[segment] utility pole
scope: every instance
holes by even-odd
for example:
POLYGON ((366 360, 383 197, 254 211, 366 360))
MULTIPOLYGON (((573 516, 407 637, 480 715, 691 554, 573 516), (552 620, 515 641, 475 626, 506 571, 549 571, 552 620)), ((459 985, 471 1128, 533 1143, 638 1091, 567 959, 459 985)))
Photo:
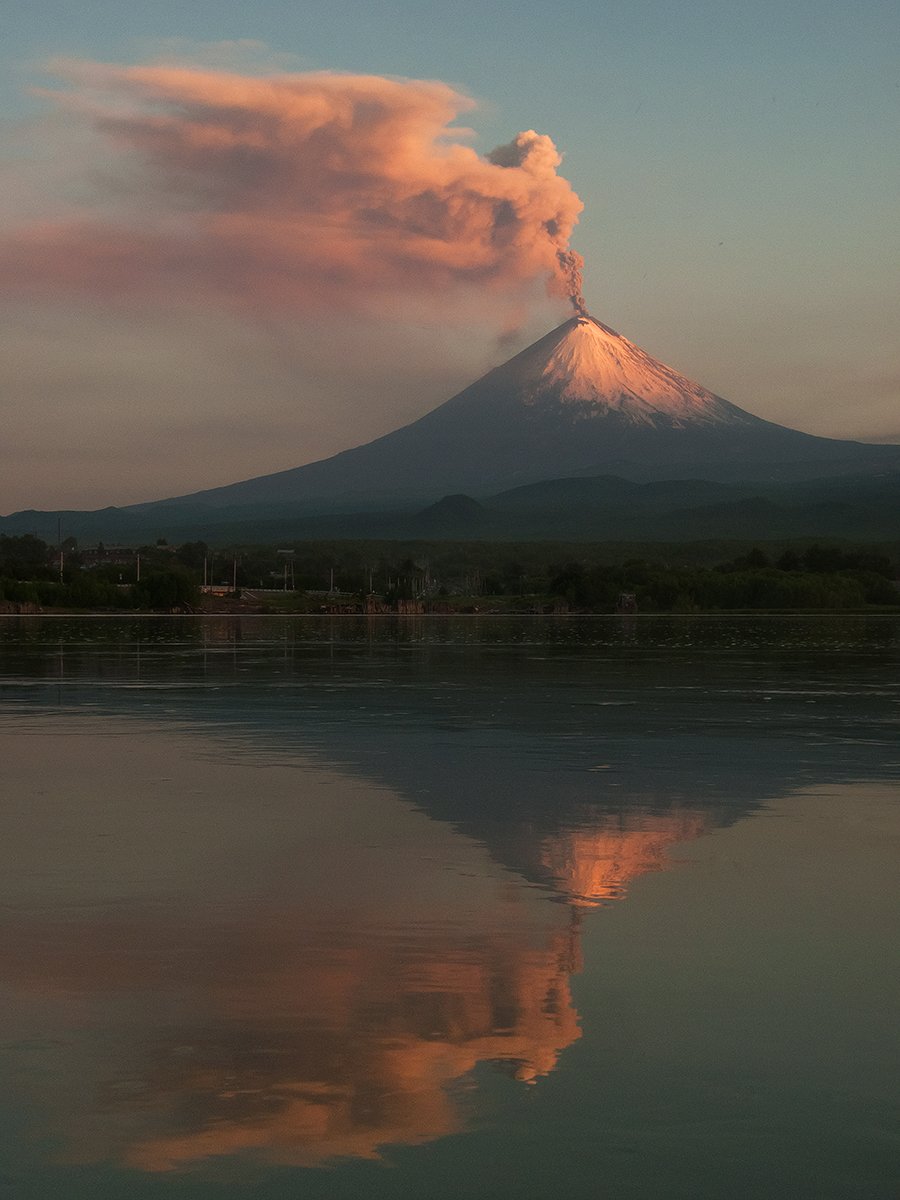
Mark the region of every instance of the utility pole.
POLYGON ((288 592, 288 572, 290 563, 290 590, 295 591, 294 564, 295 549, 278 549, 277 554, 284 557, 283 582, 283 591, 288 592))

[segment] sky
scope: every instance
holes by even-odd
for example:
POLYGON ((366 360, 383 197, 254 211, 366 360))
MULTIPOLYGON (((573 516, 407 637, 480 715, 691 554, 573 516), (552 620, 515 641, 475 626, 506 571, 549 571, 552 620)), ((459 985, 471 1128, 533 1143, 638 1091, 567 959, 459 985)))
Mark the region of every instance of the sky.
POLYGON ((898 37, 900 10, 894 0, 716 3, 665 0, 457 3, 291 0, 159 0, 135 12, 109 0, 46 0, 5 12, 0 62, 0 285, 5 335, 0 367, 0 513, 27 508, 94 508, 183 494, 309 462, 369 440, 420 416, 572 314, 568 293, 581 255, 584 299, 591 313, 689 377, 759 416, 824 436, 900 442, 900 201, 898 37))

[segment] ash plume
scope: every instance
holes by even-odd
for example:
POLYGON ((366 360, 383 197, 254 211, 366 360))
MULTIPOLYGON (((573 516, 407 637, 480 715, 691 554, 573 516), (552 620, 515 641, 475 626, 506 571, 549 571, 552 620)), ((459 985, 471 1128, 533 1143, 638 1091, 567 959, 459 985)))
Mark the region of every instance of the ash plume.
POLYGON ((102 171, 93 171, 96 202, 18 229, 0 239, 0 281, 8 290, 38 294, 80 293, 96 299, 166 301, 171 295, 274 315, 301 310, 382 308, 398 297, 418 297, 439 309, 456 296, 494 295, 493 303, 520 304, 537 280, 580 305, 580 260, 568 243, 583 204, 559 170, 561 157, 551 138, 529 129, 484 157, 465 142, 471 133, 451 123, 474 102, 442 83, 323 72, 259 77, 193 68, 62 62, 53 69, 69 86, 52 95, 76 123, 89 123, 105 143, 102 171))

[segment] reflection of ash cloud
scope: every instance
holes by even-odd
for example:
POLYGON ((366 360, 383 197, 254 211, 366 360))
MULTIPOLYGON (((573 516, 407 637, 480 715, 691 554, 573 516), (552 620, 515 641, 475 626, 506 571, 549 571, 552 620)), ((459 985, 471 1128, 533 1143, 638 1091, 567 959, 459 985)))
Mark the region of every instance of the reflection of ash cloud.
MULTIPOLYGON (((526 1082, 553 1071, 561 1052, 580 1036, 568 978, 579 962, 578 933, 565 910, 524 902, 487 916, 482 930, 393 931, 374 938, 365 930, 339 929, 332 945, 322 932, 305 932, 301 920, 275 927, 266 913, 241 929, 193 931, 153 923, 47 926, 35 921, 10 932, 6 980, 54 1007, 63 1033, 70 1019, 90 1026, 123 997, 140 997, 140 1018, 129 1026, 128 1062, 101 1086, 101 1112, 92 1115, 94 1157, 113 1157, 150 1172, 211 1158, 247 1151, 281 1163, 312 1165, 337 1157, 375 1157, 382 1145, 422 1143, 458 1130, 463 1124, 452 1089, 480 1063, 494 1063, 526 1082)), ((83 1115, 70 1114, 66 1124, 82 1122, 83 1115)))
MULTIPOLYGON (((340 1157, 373 1158, 385 1146, 421 1144, 459 1130, 466 1124, 454 1092, 479 1064, 490 1063, 527 1083, 553 1072, 561 1053, 581 1036, 569 978, 580 969, 579 909, 623 895, 630 879, 665 867, 668 847, 706 832, 705 816, 682 811, 670 816, 603 818, 529 840, 520 832, 516 850, 522 866, 552 881, 564 905, 547 905, 538 891, 504 884, 480 913, 436 911, 433 896, 406 922, 367 927, 329 913, 327 896, 318 901, 321 912, 298 907, 288 894, 224 922, 216 909, 194 911, 191 923, 147 911, 89 921, 49 922, 34 916, 5 929, 5 981, 54 1010, 63 1034, 70 1019, 90 1026, 117 1003, 134 1004, 118 1070, 99 1085, 99 1110, 90 1115, 90 1153, 154 1173, 217 1157, 246 1152, 280 1164, 315 1165, 340 1157)), ((80 1129, 68 1136, 86 1152, 86 1133, 80 1129)), ((85 1116, 62 1117, 70 1128, 85 1116)))
POLYGON ((290 995, 272 996, 270 978, 257 988, 210 993, 212 1016, 192 1038, 190 1029, 178 1030, 178 1046, 159 1047, 147 1071, 146 1086, 157 1130, 127 1148, 128 1164, 156 1172, 204 1158, 252 1150, 282 1164, 313 1165, 338 1157, 374 1158, 383 1145, 422 1143, 458 1130, 462 1124, 451 1089, 480 1063, 495 1062, 527 1081, 554 1069, 560 1052, 580 1035, 569 989, 573 934, 561 929, 543 946, 528 947, 487 939, 464 948, 442 945, 368 950, 360 946, 320 970, 310 963, 290 983, 290 995), (278 1008, 294 1007, 290 1019, 278 1008))

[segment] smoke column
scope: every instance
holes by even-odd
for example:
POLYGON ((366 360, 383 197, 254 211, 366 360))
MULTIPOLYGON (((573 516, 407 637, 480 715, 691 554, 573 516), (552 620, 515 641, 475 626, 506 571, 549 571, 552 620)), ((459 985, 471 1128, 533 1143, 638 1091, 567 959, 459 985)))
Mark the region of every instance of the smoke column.
POLYGON ((589 316, 583 293, 583 256, 572 250, 559 250, 558 255, 558 261, 567 295, 577 315, 584 317, 589 316))

